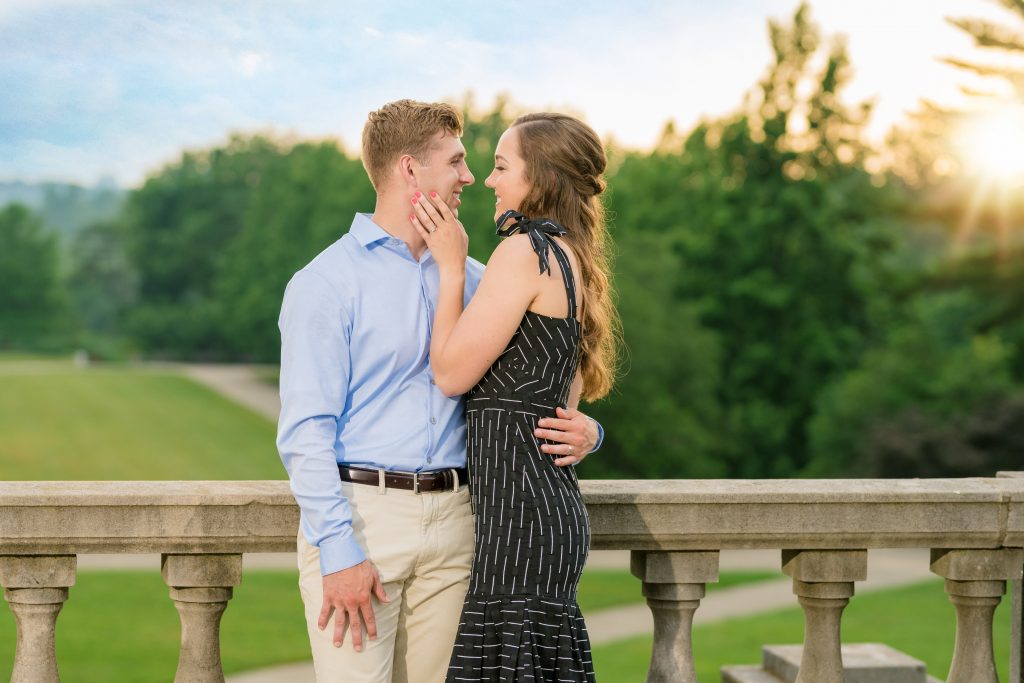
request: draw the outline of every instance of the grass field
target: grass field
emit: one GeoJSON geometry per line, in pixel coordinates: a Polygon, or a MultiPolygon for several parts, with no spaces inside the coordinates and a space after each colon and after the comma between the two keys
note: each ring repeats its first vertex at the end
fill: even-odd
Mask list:
{"type": "MultiPolygon", "coordinates": [[[[57,638],[58,658],[63,680],[85,683],[155,683],[172,679],[177,660],[180,634],[179,619],[159,572],[134,570],[82,570],[58,619],[57,638]]],[[[308,642],[294,572],[248,570],[224,614],[222,626],[222,653],[225,672],[230,673],[309,658],[308,642]]],[[[622,570],[587,570],[581,585],[579,602],[584,613],[605,607],[642,602],[639,581],[622,570]]],[[[15,632],[12,613],[0,608],[0,677],[12,669],[15,632]]],[[[726,572],[719,585],[708,585],[710,590],[777,577],[772,572],[726,572]]]]}
{"type": "Polygon", "coordinates": [[[270,421],[187,379],[170,373],[118,367],[78,370],[61,361],[28,364],[4,360],[0,366],[0,480],[24,480],[280,479],[286,477],[275,448],[275,427],[270,421]]]}

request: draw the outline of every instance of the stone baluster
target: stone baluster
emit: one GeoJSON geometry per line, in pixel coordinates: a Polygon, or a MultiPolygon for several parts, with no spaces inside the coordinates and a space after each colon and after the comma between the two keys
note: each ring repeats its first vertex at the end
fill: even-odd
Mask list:
{"type": "Polygon", "coordinates": [[[633,551],[631,555],[631,572],[643,582],[642,590],[654,617],[654,635],[651,665],[646,679],[646,683],[693,683],[697,681],[693,662],[692,639],[692,624],[694,614],[705,594],[705,583],[718,581],[719,551],[656,552],[652,551],[633,551]]]}
{"type": "Polygon", "coordinates": [[[17,637],[11,683],[58,683],[60,679],[57,665],[54,636],[57,616],[68,596],[68,588],[75,584],[77,561],[76,555],[57,555],[53,556],[0,556],[0,583],[5,589],[4,594],[16,619],[17,637]]]}
{"type": "Polygon", "coordinates": [[[947,683],[998,683],[993,650],[993,615],[1006,589],[1006,580],[1020,579],[1022,568],[1022,549],[1002,549],[957,550],[933,549],[931,553],[931,571],[944,578],[946,591],[956,609],[957,619],[954,652],[947,683]]]}
{"type": "Polygon", "coordinates": [[[180,555],[163,554],[161,564],[164,581],[170,588],[170,595],[180,616],[181,626],[181,645],[175,683],[223,683],[224,679],[220,654],[220,620],[235,587],[241,582],[242,556],[237,554],[180,555]]]}
{"type": "Polygon", "coordinates": [[[805,613],[805,633],[800,668],[795,683],[843,683],[844,677],[841,650],[841,615],[854,591],[855,582],[867,578],[867,550],[782,550],[782,571],[793,578],[793,591],[805,613]]]}

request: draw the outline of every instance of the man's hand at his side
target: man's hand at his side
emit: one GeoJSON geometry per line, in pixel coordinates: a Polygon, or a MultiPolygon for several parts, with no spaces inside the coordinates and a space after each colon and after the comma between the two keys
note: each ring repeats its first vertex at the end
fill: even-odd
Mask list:
{"type": "Polygon", "coordinates": [[[354,648],[358,652],[362,651],[362,634],[364,624],[370,640],[376,640],[377,632],[375,618],[371,602],[371,594],[384,603],[390,602],[375,566],[368,559],[349,568],[323,576],[323,601],[317,627],[322,631],[328,626],[332,611],[335,616],[334,638],[333,642],[335,647],[340,647],[343,641],[346,624],[349,628],[354,648]]]}
{"type": "Polygon", "coordinates": [[[596,424],[591,418],[576,410],[557,407],[556,412],[557,418],[543,418],[538,421],[538,427],[534,432],[535,437],[557,442],[553,444],[541,444],[541,450],[546,453],[561,456],[553,461],[556,466],[565,466],[578,464],[597,446],[599,436],[596,424]]]}

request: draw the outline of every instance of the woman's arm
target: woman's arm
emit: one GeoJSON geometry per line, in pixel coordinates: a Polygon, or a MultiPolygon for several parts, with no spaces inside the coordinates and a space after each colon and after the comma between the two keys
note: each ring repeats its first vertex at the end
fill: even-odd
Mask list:
{"type": "Polygon", "coordinates": [[[497,247],[489,260],[479,287],[465,310],[461,311],[464,281],[442,273],[441,288],[442,294],[435,317],[430,352],[432,369],[437,386],[450,397],[465,393],[477,383],[508,345],[538,292],[536,256],[526,235],[508,237],[497,247]]]}
{"type": "Polygon", "coordinates": [[[475,295],[463,312],[465,277],[465,231],[445,204],[421,200],[416,203],[413,223],[420,231],[438,265],[440,273],[440,292],[431,335],[430,361],[435,384],[448,396],[463,394],[476,384],[506,347],[522,320],[523,316],[539,292],[540,284],[537,268],[537,258],[527,235],[518,235],[504,239],[492,254],[475,295]]]}

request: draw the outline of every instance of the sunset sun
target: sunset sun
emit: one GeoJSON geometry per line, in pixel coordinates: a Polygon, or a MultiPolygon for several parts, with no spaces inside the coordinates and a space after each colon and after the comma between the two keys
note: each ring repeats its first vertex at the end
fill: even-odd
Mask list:
{"type": "Polygon", "coordinates": [[[972,117],[962,128],[959,143],[966,165],[977,174],[996,184],[1014,185],[1024,179],[1024,106],[1015,105],[1004,107],[972,117]]]}

